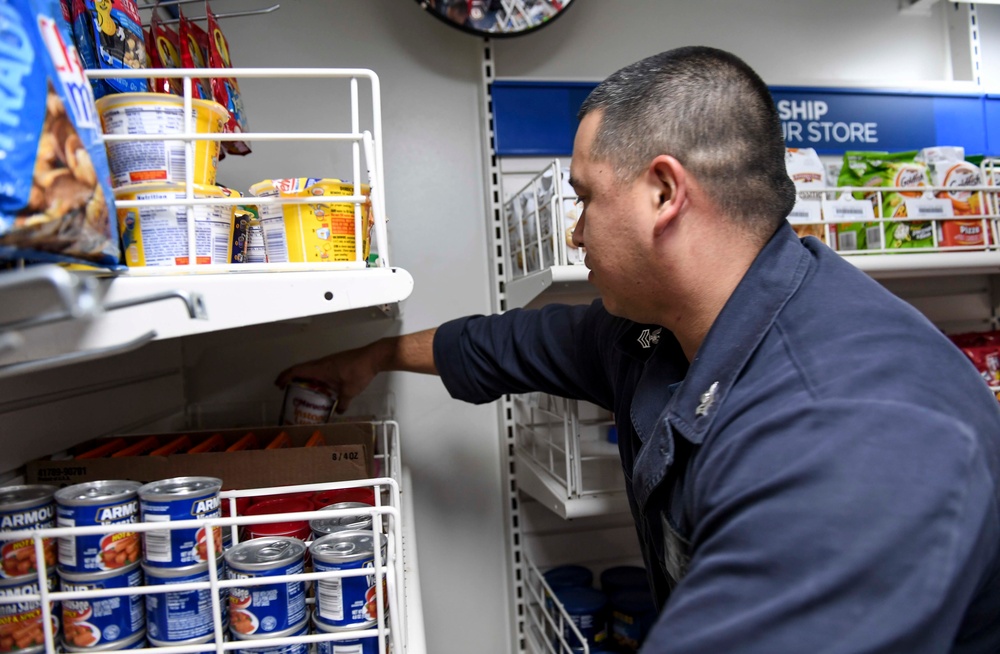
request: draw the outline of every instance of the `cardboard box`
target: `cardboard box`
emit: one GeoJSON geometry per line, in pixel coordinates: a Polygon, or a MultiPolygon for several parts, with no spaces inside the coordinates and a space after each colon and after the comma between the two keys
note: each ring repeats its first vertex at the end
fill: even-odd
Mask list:
{"type": "MultiPolygon", "coordinates": [[[[159,435],[162,443],[186,433],[194,444],[221,433],[228,446],[252,431],[258,438],[262,448],[283,430],[291,438],[292,447],[269,450],[250,450],[157,456],[108,457],[88,459],[57,458],[53,457],[29,462],[26,466],[26,482],[63,486],[93,480],[122,479],[148,482],[183,476],[211,476],[223,479],[223,489],[229,490],[364,479],[372,477],[375,436],[373,425],[366,423],[339,423],[334,424],[196,431],[159,435]],[[307,448],[302,446],[317,429],[323,434],[327,445],[307,448]]],[[[77,454],[97,446],[104,438],[83,444],[73,450],[77,454]]],[[[122,437],[130,442],[150,436],[146,434],[122,437]]]]}

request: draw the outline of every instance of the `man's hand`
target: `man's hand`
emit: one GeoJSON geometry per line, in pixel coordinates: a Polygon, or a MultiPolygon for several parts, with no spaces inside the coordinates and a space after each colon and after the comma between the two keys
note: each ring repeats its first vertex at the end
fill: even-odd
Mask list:
{"type": "Polygon", "coordinates": [[[433,358],[433,339],[436,328],[394,338],[382,339],[360,348],[340,352],[294,365],[281,372],[275,380],[276,385],[283,388],[294,379],[298,378],[319,381],[329,386],[338,396],[336,412],[343,413],[348,409],[351,401],[367,387],[378,373],[388,371],[404,371],[437,374],[433,358]]]}

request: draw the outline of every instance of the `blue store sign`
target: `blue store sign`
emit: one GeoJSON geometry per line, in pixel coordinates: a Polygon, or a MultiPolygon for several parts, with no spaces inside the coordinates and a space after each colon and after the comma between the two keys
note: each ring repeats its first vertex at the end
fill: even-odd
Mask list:
{"type": "MultiPolygon", "coordinates": [[[[822,154],[841,154],[848,150],[906,151],[936,145],[961,145],[970,154],[997,154],[1000,150],[1000,97],[971,94],[945,94],[857,89],[771,87],[788,147],[812,147],[822,154]]],[[[577,109],[597,83],[496,81],[492,87],[497,152],[502,156],[566,156],[571,155],[577,109]]]]}

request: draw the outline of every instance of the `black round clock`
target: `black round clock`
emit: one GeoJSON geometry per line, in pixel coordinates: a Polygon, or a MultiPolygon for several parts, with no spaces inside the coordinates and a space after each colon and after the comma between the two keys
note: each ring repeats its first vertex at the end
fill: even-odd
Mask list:
{"type": "Polygon", "coordinates": [[[574,0],[416,0],[422,8],[447,24],[472,34],[500,38],[517,36],[535,31],[549,24],[565,11],[574,0]]]}

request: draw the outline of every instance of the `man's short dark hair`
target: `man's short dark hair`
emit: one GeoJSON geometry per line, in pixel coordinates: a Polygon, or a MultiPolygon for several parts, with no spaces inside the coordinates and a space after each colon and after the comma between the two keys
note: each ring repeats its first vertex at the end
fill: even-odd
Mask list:
{"type": "Polygon", "coordinates": [[[579,111],[579,119],[594,111],[604,111],[592,148],[591,157],[611,163],[619,181],[633,181],[657,155],[671,154],[690,171],[726,215],[744,224],[763,239],[768,238],[791,210],[795,201],[795,188],[785,169],[785,146],[776,107],[764,82],[744,61],[726,51],[705,47],[685,47],[654,55],[628,66],[611,75],[590,94],[579,111]]]}

